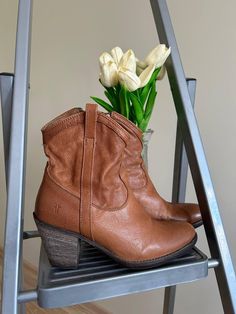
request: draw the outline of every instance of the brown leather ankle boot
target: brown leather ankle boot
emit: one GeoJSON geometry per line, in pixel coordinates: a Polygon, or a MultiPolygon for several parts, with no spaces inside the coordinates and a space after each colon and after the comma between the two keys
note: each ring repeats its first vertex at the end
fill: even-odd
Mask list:
{"type": "Polygon", "coordinates": [[[202,220],[199,206],[196,204],[171,203],[164,200],[157,192],[147,172],[141,155],[142,149],[142,131],[138,128],[130,121],[123,116],[115,112],[112,112],[111,117],[115,120],[129,132],[130,136],[130,140],[125,150],[125,154],[123,159],[128,177],[129,186],[132,190],[136,198],[152,217],[161,220],[184,221],[191,223],[195,227],[202,225],[202,220]]]}
{"type": "Polygon", "coordinates": [[[73,109],[53,120],[42,129],[44,148],[48,161],[36,201],[34,216],[48,256],[52,264],[61,267],[73,268],[78,266],[80,255],[80,242],[83,240],[96,247],[127,267],[138,268],[146,268],[158,266],[175,257],[186,253],[196,242],[196,234],[194,229],[190,224],[183,222],[159,221],[152,218],[134,196],[127,182],[127,173],[123,166],[124,147],[129,146],[130,134],[108,115],[97,111],[97,105],[87,105],[86,112],[80,109],[73,109]]]}

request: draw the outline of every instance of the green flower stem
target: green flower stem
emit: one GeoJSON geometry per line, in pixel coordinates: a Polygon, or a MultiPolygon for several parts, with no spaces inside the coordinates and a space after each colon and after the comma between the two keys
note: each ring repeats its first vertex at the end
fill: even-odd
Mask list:
{"type": "Polygon", "coordinates": [[[146,119],[152,112],[154,106],[157,93],[156,90],[156,86],[155,81],[151,84],[150,90],[147,101],[145,109],[144,118],[146,119]]]}
{"type": "Polygon", "coordinates": [[[136,120],[136,124],[140,124],[144,117],[143,106],[139,99],[138,98],[134,93],[130,92],[129,91],[129,95],[134,111],[136,120]]]}
{"type": "Polygon", "coordinates": [[[119,96],[120,104],[121,114],[125,116],[128,120],[129,119],[129,115],[130,109],[129,99],[128,95],[129,93],[125,87],[123,86],[122,85],[120,91],[119,96]]]}

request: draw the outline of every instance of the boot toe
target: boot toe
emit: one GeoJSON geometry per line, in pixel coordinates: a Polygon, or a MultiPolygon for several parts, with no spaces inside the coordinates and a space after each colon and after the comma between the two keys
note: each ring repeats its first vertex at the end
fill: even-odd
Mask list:
{"type": "Polygon", "coordinates": [[[184,210],[188,216],[188,222],[192,224],[194,227],[198,227],[198,226],[202,225],[202,218],[200,210],[199,205],[195,204],[183,204],[184,208],[184,210]]]}
{"type": "Polygon", "coordinates": [[[174,220],[180,221],[184,221],[189,223],[193,225],[195,228],[201,226],[202,224],[202,218],[200,210],[199,205],[191,203],[169,203],[172,207],[171,213],[174,220]]]}
{"type": "Polygon", "coordinates": [[[169,261],[172,259],[185,254],[193,247],[197,239],[197,235],[194,228],[191,224],[185,222],[167,221],[155,221],[155,229],[157,232],[153,231],[148,243],[146,243],[146,247],[144,247],[141,254],[139,258],[144,264],[150,262],[148,261],[153,261],[153,267],[160,265],[169,261]]]}
{"type": "Polygon", "coordinates": [[[192,243],[196,237],[196,233],[195,230],[192,225],[186,222],[170,221],[163,221],[167,234],[164,234],[164,230],[162,234],[166,236],[163,240],[163,247],[165,247],[166,252],[164,253],[169,254],[171,254],[180,250],[192,243]]]}
{"type": "Polygon", "coordinates": [[[190,208],[189,210],[191,214],[190,217],[191,221],[190,221],[194,226],[198,226],[202,225],[203,221],[202,223],[202,218],[199,206],[196,204],[190,204],[190,208]]]}

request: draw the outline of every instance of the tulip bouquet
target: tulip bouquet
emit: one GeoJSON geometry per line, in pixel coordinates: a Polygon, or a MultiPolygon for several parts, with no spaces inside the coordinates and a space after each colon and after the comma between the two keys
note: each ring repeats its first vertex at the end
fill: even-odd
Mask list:
{"type": "Polygon", "coordinates": [[[96,97],[90,97],[96,102],[108,111],[115,111],[123,115],[134,123],[144,132],[146,131],[154,106],[157,93],[156,88],[156,80],[162,79],[165,73],[164,64],[170,53],[171,49],[162,44],[158,44],[147,56],[144,61],[141,61],[136,58],[134,53],[130,48],[127,52],[123,53],[122,49],[118,47],[113,48],[110,53],[105,52],[99,57],[100,71],[101,71],[99,80],[105,89],[104,93],[110,103],[96,97]]]}

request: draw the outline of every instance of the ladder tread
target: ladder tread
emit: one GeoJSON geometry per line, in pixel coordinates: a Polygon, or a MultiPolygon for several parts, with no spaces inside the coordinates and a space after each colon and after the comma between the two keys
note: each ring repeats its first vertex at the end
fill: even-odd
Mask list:
{"type": "Polygon", "coordinates": [[[208,257],[195,246],[188,255],[177,258],[166,264],[160,267],[147,270],[131,270],[117,263],[107,256],[98,250],[85,243],[84,243],[82,251],[83,258],[78,269],[68,270],[64,270],[51,266],[42,245],[39,264],[38,289],[38,304],[42,307],[46,308],[61,307],[95,301],[128,294],[147,291],[196,280],[206,277],[208,273],[208,257]]]}

